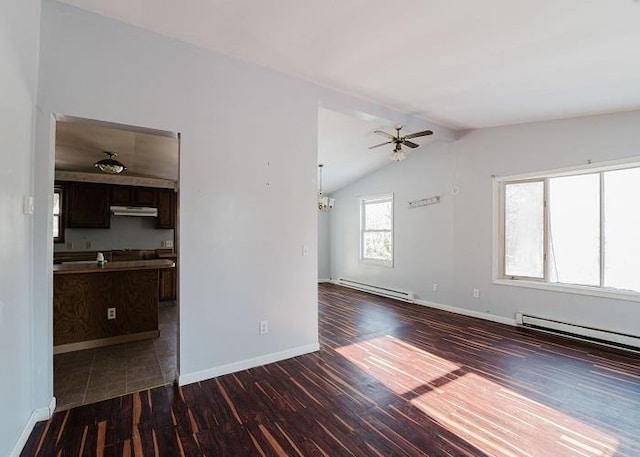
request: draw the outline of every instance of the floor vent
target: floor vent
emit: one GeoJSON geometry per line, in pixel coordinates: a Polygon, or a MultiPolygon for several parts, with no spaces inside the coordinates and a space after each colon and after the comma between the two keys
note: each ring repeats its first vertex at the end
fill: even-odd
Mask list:
{"type": "Polygon", "coordinates": [[[414,293],[412,292],[398,290],[394,289],[386,288],[342,278],[339,278],[337,282],[340,285],[363,291],[386,297],[393,298],[404,301],[412,302],[414,298],[414,293]]]}
{"type": "Polygon", "coordinates": [[[537,330],[569,337],[592,342],[636,352],[640,351],[640,337],[611,331],[582,326],[559,321],[518,313],[516,315],[516,321],[519,326],[530,328],[537,330]]]}

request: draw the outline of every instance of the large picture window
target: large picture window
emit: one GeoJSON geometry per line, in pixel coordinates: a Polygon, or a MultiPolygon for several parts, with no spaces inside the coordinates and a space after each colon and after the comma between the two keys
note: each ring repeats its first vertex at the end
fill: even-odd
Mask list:
{"type": "Polygon", "coordinates": [[[393,196],[389,194],[372,197],[365,197],[360,199],[360,260],[364,262],[373,263],[389,266],[393,266],[393,196]]]}
{"type": "Polygon", "coordinates": [[[640,195],[640,163],[554,173],[522,179],[504,178],[496,180],[499,205],[499,250],[498,279],[535,281],[541,283],[592,288],[596,290],[640,293],[640,195]]]}

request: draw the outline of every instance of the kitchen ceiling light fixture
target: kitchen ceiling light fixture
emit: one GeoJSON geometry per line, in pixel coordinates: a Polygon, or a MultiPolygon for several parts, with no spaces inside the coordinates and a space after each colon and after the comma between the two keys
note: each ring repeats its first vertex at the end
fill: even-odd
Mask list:
{"type": "Polygon", "coordinates": [[[331,209],[334,205],[335,199],[324,196],[322,190],[322,180],[323,164],[319,164],[319,183],[317,204],[319,211],[327,211],[331,209]]]}
{"type": "Polygon", "coordinates": [[[103,151],[109,157],[106,159],[102,159],[95,163],[95,167],[99,169],[101,172],[109,174],[119,174],[126,170],[126,166],[114,158],[117,157],[117,153],[113,152],[103,151]]]}

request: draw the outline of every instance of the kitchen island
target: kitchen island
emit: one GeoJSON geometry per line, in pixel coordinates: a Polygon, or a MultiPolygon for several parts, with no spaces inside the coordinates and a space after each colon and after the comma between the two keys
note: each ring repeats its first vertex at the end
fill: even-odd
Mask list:
{"type": "Polygon", "coordinates": [[[175,267],[174,261],[167,259],[106,262],[103,266],[95,262],[87,263],[73,263],[54,265],[54,304],[53,308],[54,334],[54,354],[98,347],[155,337],[159,335],[158,327],[159,279],[160,271],[175,267]]]}

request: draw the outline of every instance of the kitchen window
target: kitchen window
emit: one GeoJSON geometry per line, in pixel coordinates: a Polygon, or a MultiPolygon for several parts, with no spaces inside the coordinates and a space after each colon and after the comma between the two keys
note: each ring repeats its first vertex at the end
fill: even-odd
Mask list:
{"type": "Polygon", "coordinates": [[[393,266],[393,194],[382,195],[369,197],[364,197],[360,199],[360,261],[362,262],[382,265],[390,267],[393,266]]]}
{"type": "Polygon", "coordinates": [[[62,212],[63,202],[63,191],[61,187],[55,187],[53,197],[53,238],[54,242],[64,242],[64,235],[63,216],[62,212]]]}
{"type": "Polygon", "coordinates": [[[561,172],[551,172],[537,176],[496,178],[494,184],[496,195],[498,221],[496,238],[497,252],[494,268],[497,283],[555,288],[589,294],[628,299],[633,294],[640,302],[640,205],[640,163],[632,163],[594,167],[561,172]]]}

